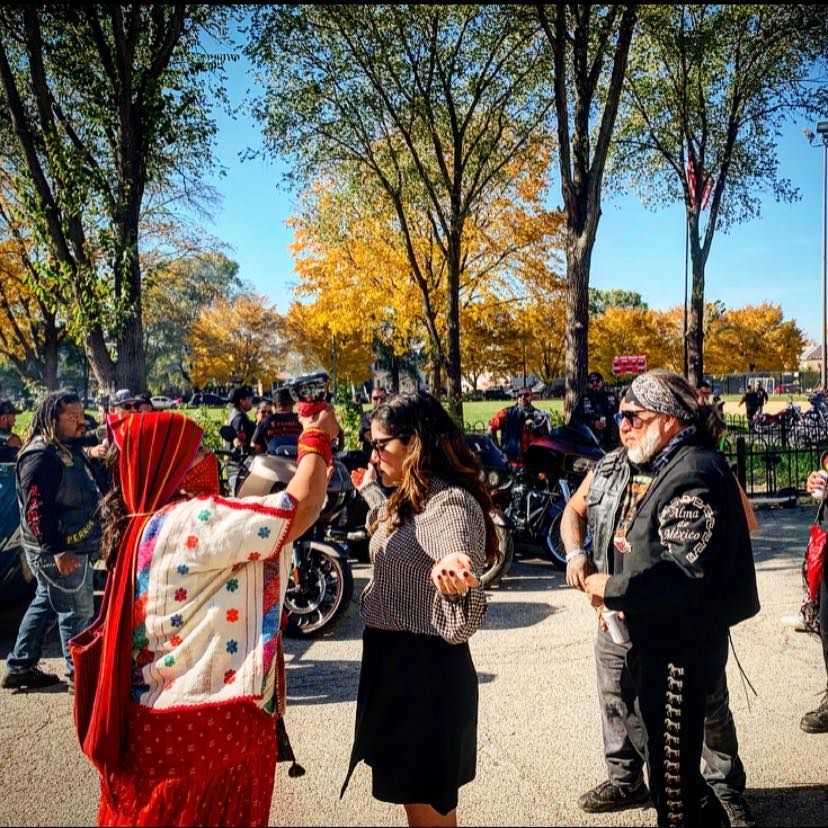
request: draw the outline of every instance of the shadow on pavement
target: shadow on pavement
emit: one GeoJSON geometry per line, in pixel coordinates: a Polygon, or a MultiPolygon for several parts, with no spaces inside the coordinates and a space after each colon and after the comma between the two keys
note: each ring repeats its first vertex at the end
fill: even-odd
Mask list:
{"type": "MultiPolygon", "coordinates": [[[[758,788],[747,788],[746,795],[758,825],[791,826],[828,826],[828,785],[809,785],[800,787],[758,788]]],[[[824,746],[814,744],[814,750],[818,753],[824,750],[824,746]]]]}

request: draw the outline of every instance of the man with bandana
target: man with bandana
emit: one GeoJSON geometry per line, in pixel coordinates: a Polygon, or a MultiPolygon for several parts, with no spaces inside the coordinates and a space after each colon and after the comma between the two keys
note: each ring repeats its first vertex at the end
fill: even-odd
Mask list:
{"type": "Polygon", "coordinates": [[[567,582],[587,593],[600,618],[595,650],[606,757],[610,779],[581,796],[580,806],[590,812],[619,810],[643,804],[647,798],[639,755],[647,761],[651,796],[658,812],[658,825],[753,825],[744,797],[745,778],[728,701],[725,673],[729,627],[756,614],[759,608],[750,538],[736,480],[722,455],[713,449],[724,425],[714,407],[699,404],[696,393],[682,376],[655,370],[635,378],[616,416],[623,445],[603,458],[568,503],[562,522],[562,534],[567,550],[567,582]],[[608,609],[618,611],[628,628],[629,644],[612,642],[602,615],[608,609]],[[587,525],[592,535],[591,553],[584,550],[587,525]],[[704,756],[705,778],[699,770],[704,756]]]}

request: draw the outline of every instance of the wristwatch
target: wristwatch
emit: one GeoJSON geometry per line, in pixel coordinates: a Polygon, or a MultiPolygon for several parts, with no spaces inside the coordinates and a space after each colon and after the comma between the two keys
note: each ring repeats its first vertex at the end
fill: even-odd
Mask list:
{"type": "Polygon", "coordinates": [[[582,548],[579,548],[567,553],[565,557],[565,560],[567,564],[572,560],[577,557],[581,555],[586,556],[586,551],[582,548]]]}

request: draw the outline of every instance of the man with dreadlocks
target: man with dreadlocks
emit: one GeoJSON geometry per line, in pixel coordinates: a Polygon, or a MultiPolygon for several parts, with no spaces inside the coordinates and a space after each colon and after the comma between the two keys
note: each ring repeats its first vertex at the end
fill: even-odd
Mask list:
{"type": "Polygon", "coordinates": [[[83,452],[81,442],[85,429],[82,405],[77,393],[63,389],[46,395],[35,413],[28,437],[19,454],[16,468],[21,537],[28,563],[37,581],[36,593],[21,623],[15,645],[8,657],[1,685],[5,688],[40,688],[60,683],[59,676],[41,671],[38,667],[46,634],[57,617],[70,692],[73,688],[73,668],[67,642],[92,623],[94,613],[92,564],[98,552],[101,530],[98,514],[100,494],[83,452]]]}

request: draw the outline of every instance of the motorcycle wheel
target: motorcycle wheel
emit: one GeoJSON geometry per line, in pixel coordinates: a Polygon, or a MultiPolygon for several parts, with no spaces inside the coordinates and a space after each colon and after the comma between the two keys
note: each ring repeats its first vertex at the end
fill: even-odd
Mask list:
{"type": "MultiPolygon", "coordinates": [[[[334,552],[313,544],[309,550],[303,550],[303,554],[309,554],[311,570],[307,589],[303,592],[297,587],[291,574],[285,597],[285,608],[288,614],[288,622],[284,633],[291,638],[308,638],[313,637],[332,625],[344,612],[350,604],[353,593],[353,576],[348,562],[334,552]]],[[[304,545],[312,542],[300,541],[304,545]]]]}
{"type": "Polygon", "coordinates": [[[566,552],[561,535],[560,528],[564,505],[565,504],[554,504],[550,509],[550,517],[546,531],[543,538],[543,548],[547,556],[552,562],[555,567],[560,570],[566,570],[566,552]]]}
{"type": "Polygon", "coordinates": [[[491,589],[497,587],[502,579],[508,572],[512,564],[514,556],[514,542],[511,533],[508,528],[495,524],[495,529],[497,534],[500,556],[497,562],[484,568],[481,578],[481,584],[486,589],[491,589]]]}

